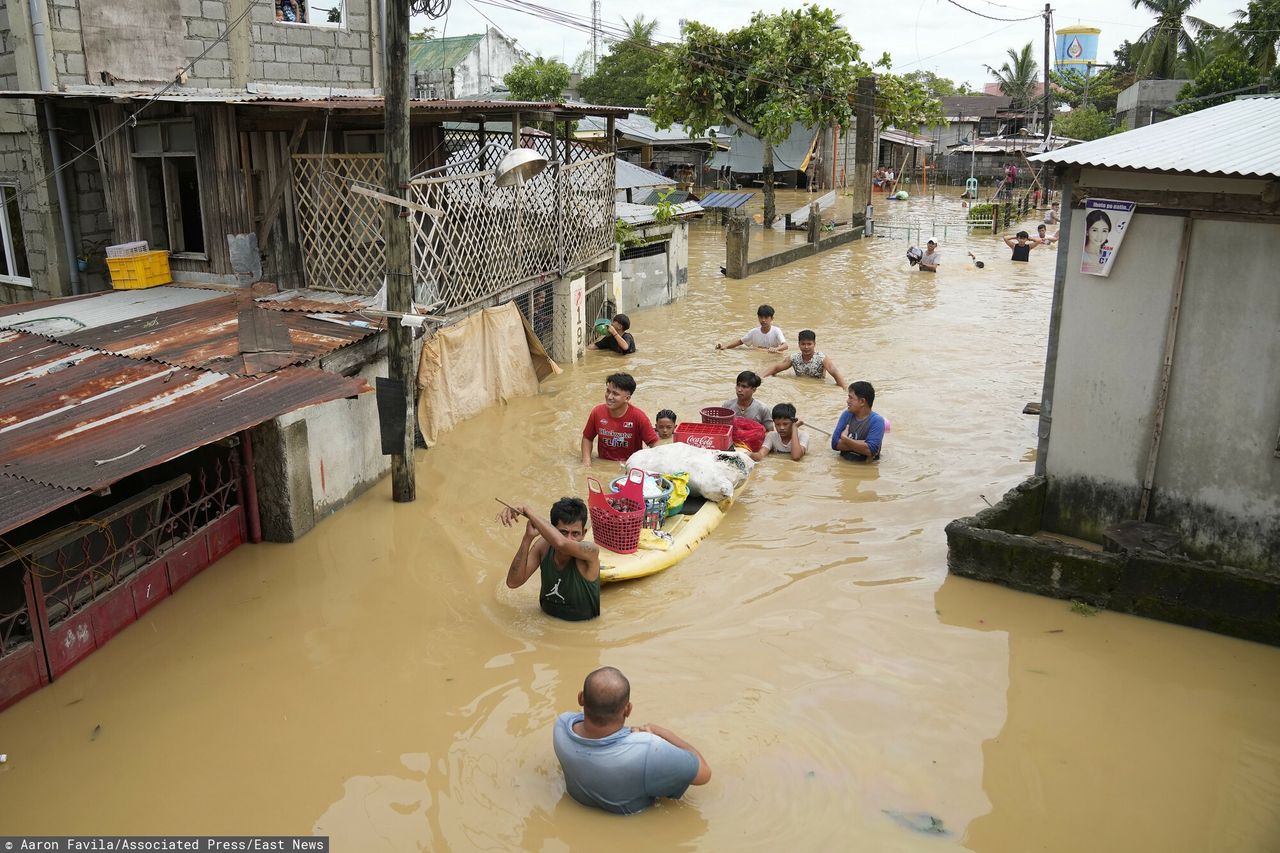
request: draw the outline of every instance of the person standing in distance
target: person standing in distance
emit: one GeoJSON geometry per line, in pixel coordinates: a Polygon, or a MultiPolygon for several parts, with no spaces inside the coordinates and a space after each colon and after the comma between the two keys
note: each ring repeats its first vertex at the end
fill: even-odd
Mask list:
{"type": "Polygon", "coordinates": [[[606,665],[588,674],[578,698],[582,712],[564,712],[558,716],[553,733],[553,747],[562,768],[568,793],[580,804],[619,814],[634,814],[651,806],[660,797],[679,799],[690,785],[704,785],[711,779],[711,768],[697,749],[666,728],[653,724],[628,727],[625,720],[631,715],[630,683],[618,669],[606,665]]]}

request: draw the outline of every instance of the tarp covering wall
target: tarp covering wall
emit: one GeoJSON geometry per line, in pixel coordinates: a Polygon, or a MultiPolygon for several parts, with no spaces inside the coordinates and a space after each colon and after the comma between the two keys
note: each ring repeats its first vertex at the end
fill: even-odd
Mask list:
{"type": "Polygon", "coordinates": [[[446,327],[424,342],[417,375],[419,424],[426,441],[434,442],[440,434],[491,405],[516,397],[537,394],[539,380],[560,372],[514,303],[507,303],[501,306],[485,309],[454,325],[446,327]]]}

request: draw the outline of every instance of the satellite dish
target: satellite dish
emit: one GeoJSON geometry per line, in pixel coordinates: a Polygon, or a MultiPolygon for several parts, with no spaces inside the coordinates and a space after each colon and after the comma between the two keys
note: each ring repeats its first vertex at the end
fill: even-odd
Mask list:
{"type": "Polygon", "coordinates": [[[495,169],[495,185],[499,187],[517,186],[540,173],[546,166],[548,162],[545,157],[533,149],[518,147],[512,149],[504,156],[495,169]]]}

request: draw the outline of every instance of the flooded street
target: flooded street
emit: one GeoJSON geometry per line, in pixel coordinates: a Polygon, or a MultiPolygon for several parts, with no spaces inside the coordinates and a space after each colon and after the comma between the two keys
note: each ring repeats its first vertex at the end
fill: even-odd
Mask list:
{"type": "MultiPolygon", "coordinates": [[[[393,505],[387,479],[294,545],[242,546],[57,682],[0,714],[0,826],[6,834],[323,833],[337,850],[677,850],[1276,851],[1280,844],[1280,650],[1130,616],[1073,614],[1069,604],[946,576],[946,522],[973,513],[1033,472],[1036,420],[1020,411],[1040,395],[1055,255],[1041,248],[1020,266],[991,235],[938,234],[944,263],[936,276],[908,268],[905,239],[868,239],[744,281],[724,280],[721,229],[709,218],[692,226],[689,297],[673,305],[631,314],[638,352],[628,359],[596,353],[543,384],[542,394],[484,412],[418,455],[418,502],[393,505]],[[771,303],[794,351],[796,332],[809,327],[849,381],[868,379],[876,388],[875,408],[893,423],[879,466],[844,464],[815,432],[801,464],[775,457],[760,464],[742,500],[695,554],[665,573],[603,588],[601,619],[584,623],[554,622],[539,611],[535,586],[509,591],[502,582],[520,534],[495,524],[496,496],[545,510],[561,494],[585,494],[578,437],[609,373],[625,368],[639,381],[633,402],[650,414],[671,407],[684,420],[732,395],[735,374],[780,360],[760,351],[712,349],[752,327],[757,304],[771,303]],[[697,745],[715,771],[710,784],[629,819],[588,810],[567,797],[550,740],[556,713],[574,708],[584,674],[609,663],[632,679],[633,723],[662,723],[697,745]]],[[[784,375],[764,380],[758,400],[795,403],[802,418],[830,430],[846,402],[842,389],[784,375]]],[[[878,203],[878,217],[958,222],[964,211],[940,193],[937,202],[878,203]]],[[[801,238],[753,232],[753,256],[801,238]]],[[[791,192],[777,206],[789,212],[806,200],[791,192]]]]}

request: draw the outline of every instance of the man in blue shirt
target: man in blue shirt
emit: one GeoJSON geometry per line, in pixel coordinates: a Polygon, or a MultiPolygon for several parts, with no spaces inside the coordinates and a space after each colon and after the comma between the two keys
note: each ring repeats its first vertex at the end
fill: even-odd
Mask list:
{"type": "Polygon", "coordinates": [[[563,770],[568,792],[577,802],[621,814],[634,814],[652,805],[657,797],[680,798],[689,785],[703,785],[711,778],[711,770],[697,749],[663,727],[653,724],[629,727],[624,724],[632,709],[629,680],[615,667],[601,667],[588,675],[577,698],[584,711],[561,713],[556,722],[553,739],[555,751],[563,770]]]}
{"type": "Polygon", "coordinates": [[[857,381],[849,386],[847,409],[842,414],[832,434],[831,447],[847,460],[855,461],[879,460],[885,425],[883,417],[872,411],[875,394],[873,386],[867,381],[857,381]]]}

